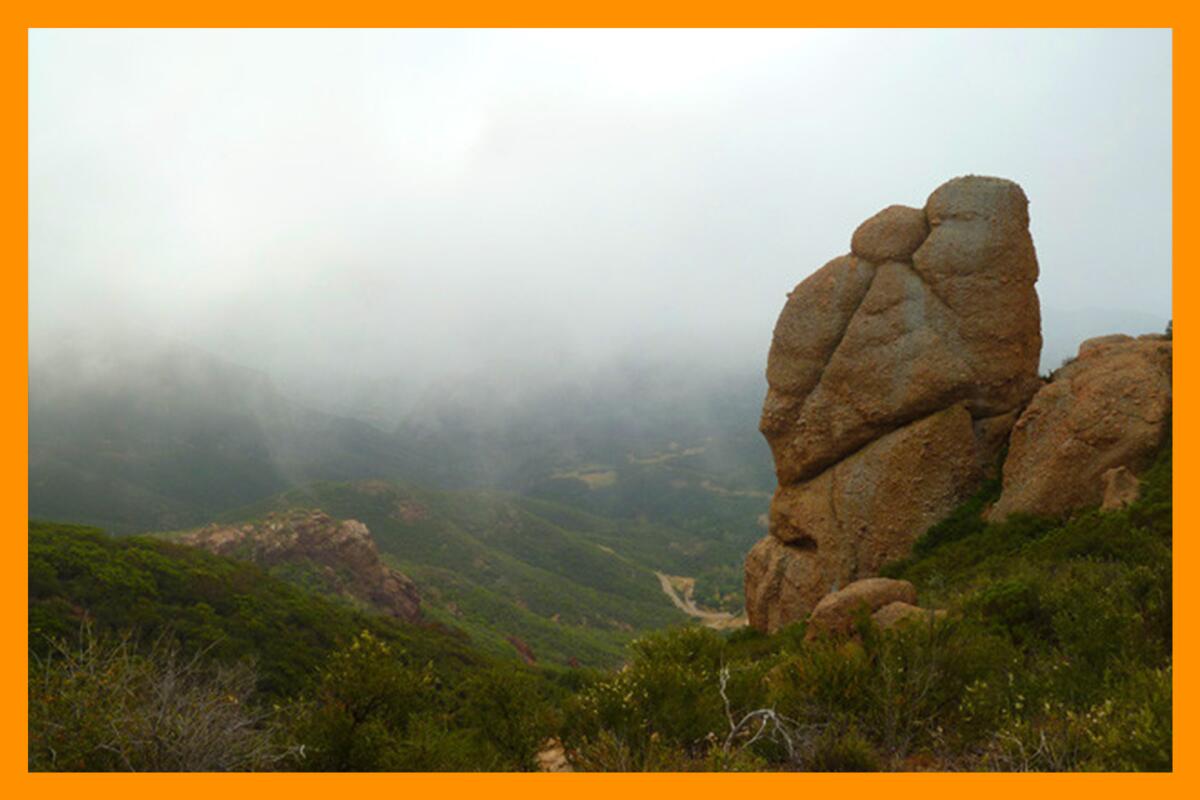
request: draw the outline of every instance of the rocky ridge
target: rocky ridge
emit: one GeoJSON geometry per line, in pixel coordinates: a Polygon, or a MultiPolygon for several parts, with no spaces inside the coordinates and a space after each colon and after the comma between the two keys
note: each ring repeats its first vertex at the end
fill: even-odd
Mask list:
{"type": "Polygon", "coordinates": [[[222,555],[253,561],[267,568],[290,565],[303,567],[316,577],[325,591],[353,599],[400,620],[414,622],[421,620],[420,597],[415,585],[408,577],[384,564],[366,525],[356,520],[338,520],[319,510],[294,509],[286,512],[269,514],[263,521],[230,526],[212,525],[182,535],[178,541],[222,555]]]}

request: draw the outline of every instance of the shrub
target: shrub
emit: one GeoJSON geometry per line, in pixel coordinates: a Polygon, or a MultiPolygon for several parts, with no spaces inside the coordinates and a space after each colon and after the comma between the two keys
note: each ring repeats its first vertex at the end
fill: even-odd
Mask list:
{"type": "Polygon", "coordinates": [[[872,744],[853,727],[844,728],[832,726],[815,739],[810,753],[802,763],[805,769],[817,772],[873,772],[880,770],[880,759],[872,744]]]}
{"type": "Polygon", "coordinates": [[[201,653],[185,658],[170,638],[162,636],[140,652],[131,638],[100,638],[86,625],[74,646],[55,639],[46,654],[31,657],[29,687],[30,770],[107,771],[235,771],[272,769],[292,754],[283,743],[275,714],[254,705],[255,672],[246,665],[217,665],[205,661],[201,653]]]}
{"type": "Polygon", "coordinates": [[[541,694],[542,682],[535,676],[516,666],[505,665],[491,668],[467,679],[460,689],[465,696],[459,720],[464,726],[473,730],[498,756],[499,768],[523,771],[536,770],[536,757],[541,745],[552,733],[548,707],[541,694]]]}
{"type": "Polygon", "coordinates": [[[429,671],[409,666],[404,660],[404,654],[367,631],[362,631],[344,648],[332,654],[321,673],[317,686],[299,707],[295,735],[304,745],[304,758],[296,765],[303,769],[343,771],[373,771],[393,768],[398,762],[398,746],[405,732],[410,714],[430,709],[434,678],[429,671]]]}

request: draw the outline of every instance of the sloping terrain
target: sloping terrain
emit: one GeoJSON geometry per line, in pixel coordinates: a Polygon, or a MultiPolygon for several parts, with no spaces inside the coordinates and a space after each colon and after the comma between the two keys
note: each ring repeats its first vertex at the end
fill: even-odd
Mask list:
{"type": "Polygon", "coordinates": [[[74,640],[85,622],[100,634],[131,632],[144,644],[164,634],[176,637],[188,651],[204,650],[212,657],[225,660],[250,659],[256,663],[262,692],[281,695],[294,693],[311,681],[326,657],[364,629],[404,650],[415,659],[431,661],[450,674],[489,663],[459,632],[442,626],[405,624],[305,590],[272,575],[252,563],[211,554],[201,549],[145,537],[111,537],[94,528],[35,521],[29,527],[30,647],[34,653],[46,652],[50,639],[74,640]]]}
{"type": "Polygon", "coordinates": [[[642,538],[669,541],[683,534],[651,525],[600,520],[549,504],[493,492],[435,492],[382,480],[318,483],[284,493],[223,517],[226,523],[252,521],[273,512],[300,508],[319,509],[337,518],[358,520],[367,526],[383,558],[416,581],[425,614],[464,629],[491,651],[513,655],[512,635],[529,644],[538,660],[553,663],[613,664],[620,658],[624,644],[638,632],[684,621],[684,617],[663,593],[652,568],[645,564],[646,550],[628,546],[642,538]]]}

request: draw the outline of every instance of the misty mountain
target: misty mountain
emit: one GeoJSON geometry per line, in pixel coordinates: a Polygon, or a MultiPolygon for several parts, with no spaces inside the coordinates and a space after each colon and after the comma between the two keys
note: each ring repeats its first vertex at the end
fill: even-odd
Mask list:
{"type": "Polygon", "coordinates": [[[158,343],[116,347],[75,340],[30,365],[30,515],[100,525],[117,532],[198,524],[219,511],[251,502],[304,481],[328,478],[370,477],[401,471],[404,458],[388,436],[364,423],[309,410],[285,399],[264,374],[232,364],[186,345],[158,343]]]}
{"type": "Polygon", "coordinates": [[[187,527],[291,488],[320,480],[396,479],[435,489],[499,489],[569,504],[595,514],[647,519],[706,529],[725,524],[752,529],[773,483],[769,454],[755,426],[761,399],[761,376],[750,370],[740,374],[669,363],[621,363],[582,377],[565,375],[556,380],[485,375],[447,379],[428,385],[391,431],[361,420],[318,411],[292,400],[266,375],[186,345],[128,338],[91,340],[76,337],[30,364],[30,509],[33,516],[99,525],[117,532],[187,527]]]}
{"type": "Polygon", "coordinates": [[[773,485],[769,454],[756,425],[766,387],[758,366],[735,370],[685,362],[628,359],[588,371],[567,371],[559,377],[506,375],[490,372],[443,379],[430,384],[396,428],[396,435],[423,458],[425,480],[448,486],[485,486],[525,492],[552,476],[583,467],[596,471],[634,471],[639,464],[657,459],[661,464],[686,456],[695,468],[734,483],[734,488],[767,489],[773,485]]]}

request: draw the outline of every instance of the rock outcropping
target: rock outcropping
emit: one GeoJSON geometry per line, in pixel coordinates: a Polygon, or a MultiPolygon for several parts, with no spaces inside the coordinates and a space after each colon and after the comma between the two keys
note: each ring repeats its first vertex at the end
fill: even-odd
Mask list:
{"type": "Polygon", "coordinates": [[[1028,227],[1027,199],[1018,185],[1004,179],[970,176],[951,180],[933,192],[923,209],[890,206],[866,221],[853,234],[850,254],[834,259],[795,288],[777,321],[767,366],[768,390],[760,426],[772,449],[778,482],[770,513],[770,534],[753,548],[746,561],[746,601],[750,624],[766,631],[805,617],[825,594],[875,572],[887,561],[906,554],[917,537],[971,493],[994,464],[1017,415],[1041,385],[1037,373],[1041,344],[1036,255],[1028,227]]]}
{"type": "Polygon", "coordinates": [[[1136,475],[1147,467],[1169,434],[1172,402],[1172,341],[1163,335],[1147,335],[1136,339],[1123,335],[1110,335],[1083,342],[1075,359],[1060,369],[1035,396],[1014,426],[1003,470],[1003,494],[987,514],[987,519],[999,520],[1016,511],[1056,517],[1076,508],[1101,504],[1111,509],[1130,503],[1137,495],[1136,475]]]}
{"type": "Polygon", "coordinates": [[[320,582],[325,591],[357,600],[398,619],[414,623],[422,618],[419,595],[413,582],[405,575],[383,564],[367,526],[357,520],[337,520],[319,510],[294,510],[279,514],[270,514],[263,522],[228,526],[212,525],[183,535],[178,541],[222,555],[253,561],[267,568],[286,565],[303,569],[320,582]]]}

